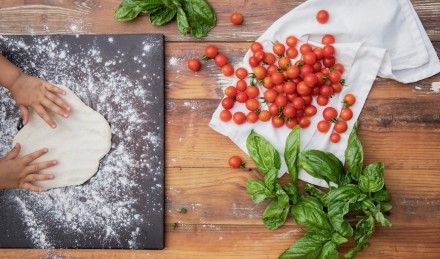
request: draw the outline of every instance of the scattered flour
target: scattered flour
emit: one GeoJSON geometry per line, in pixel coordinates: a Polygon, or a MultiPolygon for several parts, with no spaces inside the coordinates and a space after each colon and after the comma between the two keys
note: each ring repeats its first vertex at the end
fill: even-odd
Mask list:
{"type": "Polygon", "coordinates": [[[440,82],[433,82],[431,86],[431,90],[435,93],[440,93],[440,82]]]}

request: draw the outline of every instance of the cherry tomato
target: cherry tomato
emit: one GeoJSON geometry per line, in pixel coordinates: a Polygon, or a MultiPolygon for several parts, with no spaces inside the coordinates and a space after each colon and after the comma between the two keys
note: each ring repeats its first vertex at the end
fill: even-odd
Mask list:
{"type": "Polygon", "coordinates": [[[351,109],[349,108],[343,108],[340,113],[340,117],[344,120],[347,121],[351,119],[352,119],[353,115],[353,113],[351,109]]]}
{"type": "MultiPolygon", "coordinates": [[[[323,74],[328,76],[331,71],[329,67],[324,67],[321,69],[321,71],[323,74]]],[[[323,65],[325,66],[325,64],[323,65]]]]}
{"type": "Polygon", "coordinates": [[[248,98],[253,99],[253,98],[257,98],[260,92],[258,87],[254,86],[248,86],[246,90],[246,95],[247,93],[248,98]]]}
{"type": "Polygon", "coordinates": [[[237,93],[237,88],[236,88],[233,86],[228,86],[224,91],[225,95],[231,97],[235,97],[237,93]]]}
{"type": "Polygon", "coordinates": [[[345,104],[347,105],[345,106],[350,106],[354,105],[356,101],[356,97],[352,94],[346,94],[343,99],[345,104]]]}
{"type": "Polygon", "coordinates": [[[293,36],[288,36],[286,39],[286,45],[290,47],[295,47],[298,41],[298,38],[292,35],[293,36]]]}
{"type": "Polygon", "coordinates": [[[240,79],[244,79],[248,76],[248,72],[245,68],[241,67],[240,67],[236,69],[235,73],[236,77],[240,79]]]}
{"type": "Polygon", "coordinates": [[[323,51],[321,47],[315,47],[317,48],[313,49],[313,51],[316,56],[317,60],[322,60],[323,58],[323,51]]]}
{"type": "Polygon", "coordinates": [[[234,74],[234,68],[231,64],[227,64],[223,66],[222,69],[222,74],[225,76],[230,76],[234,74]]]}
{"type": "Polygon", "coordinates": [[[304,115],[309,117],[314,116],[317,112],[317,108],[313,105],[309,105],[305,107],[304,110],[304,115]]]}
{"type": "Polygon", "coordinates": [[[280,94],[276,97],[275,102],[275,104],[279,105],[277,106],[281,106],[283,107],[287,105],[288,101],[287,97],[284,95],[280,94]]]}
{"type": "Polygon", "coordinates": [[[335,42],[335,37],[333,35],[329,34],[325,34],[322,38],[321,43],[325,45],[334,44],[335,42]]]}
{"type": "Polygon", "coordinates": [[[277,116],[273,116],[272,119],[272,123],[273,127],[278,128],[282,127],[284,124],[284,119],[277,116]]]}
{"type": "Polygon", "coordinates": [[[328,104],[329,100],[329,99],[330,98],[326,97],[319,95],[316,100],[318,104],[318,105],[322,106],[326,106],[328,104]]]}
{"type": "Polygon", "coordinates": [[[308,64],[304,64],[304,66],[303,64],[300,70],[300,74],[303,76],[307,75],[305,74],[313,73],[314,71],[312,66],[308,64]]]}
{"type": "Polygon", "coordinates": [[[291,66],[291,62],[289,57],[283,56],[285,57],[281,57],[278,61],[278,66],[283,69],[286,69],[291,66]]]}
{"type": "Polygon", "coordinates": [[[278,105],[274,103],[272,103],[269,107],[269,111],[271,115],[276,116],[278,116],[280,114],[280,110],[278,105]]]}
{"type": "Polygon", "coordinates": [[[320,87],[318,86],[316,86],[312,88],[312,91],[311,95],[315,96],[319,95],[320,87]]]}
{"type": "Polygon", "coordinates": [[[244,80],[238,80],[236,84],[236,88],[237,90],[242,92],[246,90],[247,86],[247,82],[244,80]]]}
{"type": "Polygon", "coordinates": [[[318,79],[318,83],[316,84],[320,85],[324,85],[325,84],[324,75],[325,77],[324,73],[320,72],[316,72],[315,75],[316,75],[318,79]]]}
{"type": "Polygon", "coordinates": [[[273,88],[273,85],[272,80],[270,76],[266,76],[263,80],[263,87],[267,89],[269,89],[273,88]]]}
{"type": "Polygon", "coordinates": [[[347,129],[348,127],[346,122],[342,120],[338,120],[335,124],[334,126],[334,130],[338,133],[344,133],[347,129]]]}
{"type": "Polygon", "coordinates": [[[289,81],[283,84],[283,92],[287,94],[291,94],[296,92],[296,84],[293,82],[289,81]]]}
{"type": "Polygon", "coordinates": [[[325,120],[321,120],[317,125],[317,128],[319,132],[324,133],[328,132],[330,128],[330,126],[331,126],[329,122],[325,120]]]}
{"type": "Polygon", "coordinates": [[[260,63],[260,61],[255,58],[256,57],[251,56],[248,61],[249,61],[249,65],[252,67],[257,67],[260,63]]]}
{"type": "Polygon", "coordinates": [[[323,57],[326,58],[330,58],[334,56],[335,54],[335,48],[331,45],[325,45],[323,48],[323,57]]]}
{"type": "Polygon", "coordinates": [[[265,59],[266,53],[263,51],[265,50],[257,50],[253,55],[254,58],[260,62],[263,61],[264,57],[265,59]]]}
{"type": "Polygon", "coordinates": [[[303,55],[308,52],[312,52],[312,46],[310,44],[306,43],[304,45],[303,43],[300,47],[300,53],[303,55]]]}
{"type": "Polygon", "coordinates": [[[245,103],[248,99],[248,97],[246,93],[244,92],[238,92],[235,98],[236,98],[236,101],[240,103],[245,103]]]}
{"type": "Polygon", "coordinates": [[[339,134],[335,132],[331,134],[330,137],[330,141],[334,143],[338,143],[339,142],[341,138],[340,134],[339,134]]]}
{"type": "Polygon", "coordinates": [[[264,98],[266,102],[271,103],[275,102],[275,100],[278,95],[278,93],[273,89],[269,89],[264,92],[264,98]]]}
{"type": "Polygon", "coordinates": [[[327,121],[331,121],[336,119],[338,115],[338,113],[336,109],[332,107],[328,107],[324,109],[322,114],[325,120],[327,121]]]}
{"type": "Polygon", "coordinates": [[[286,52],[286,56],[290,58],[291,59],[296,58],[298,54],[298,50],[294,47],[291,47],[287,48],[286,52]]]}
{"type": "Polygon", "coordinates": [[[267,74],[270,75],[271,75],[278,72],[278,68],[277,66],[272,64],[273,65],[269,65],[267,68],[267,74]]]}
{"type": "Polygon", "coordinates": [[[233,119],[235,123],[239,125],[244,123],[246,120],[246,115],[242,112],[238,111],[233,114],[233,119]]]}
{"type": "Polygon", "coordinates": [[[216,46],[212,45],[208,45],[205,49],[205,54],[204,59],[211,59],[215,58],[216,55],[217,57],[218,51],[218,50],[216,46]]]}
{"type": "Polygon", "coordinates": [[[340,72],[336,70],[332,71],[331,71],[328,77],[329,77],[329,80],[333,83],[338,83],[341,79],[342,76],[340,72]]]}
{"type": "Polygon", "coordinates": [[[302,128],[308,128],[306,127],[310,126],[311,122],[309,118],[310,117],[302,117],[298,119],[298,125],[302,128]]]}
{"type": "Polygon", "coordinates": [[[253,69],[253,73],[254,75],[257,80],[261,80],[265,78],[267,73],[266,67],[265,69],[263,66],[258,66],[253,69]]]}
{"type": "Polygon", "coordinates": [[[236,13],[232,13],[230,17],[230,21],[235,25],[240,25],[242,24],[244,19],[242,15],[243,14],[238,13],[234,12],[236,13]]]}
{"type": "MultiPolygon", "coordinates": [[[[332,57],[330,58],[324,58],[323,61],[323,65],[328,68],[333,67],[331,66],[335,65],[336,60],[334,59],[336,58],[332,57]]],[[[329,70],[328,74],[330,72],[329,70]]]]}
{"type": "Polygon", "coordinates": [[[284,55],[285,51],[285,47],[282,43],[278,42],[276,42],[273,46],[273,53],[274,53],[279,56],[280,56],[284,55]]]}
{"type": "Polygon", "coordinates": [[[303,81],[307,86],[311,87],[315,86],[316,83],[317,85],[318,80],[317,76],[313,73],[309,73],[304,76],[303,81]]]}
{"type": "Polygon", "coordinates": [[[312,65],[315,64],[316,60],[316,56],[314,52],[312,51],[304,53],[302,58],[306,64],[312,65]]]}
{"type": "Polygon", "coordinates": [[[252,111],[248,113],[246,117],[247,122],[252,123],[256,123],[258,121],[258,117],[259,117],[257,113],[254,111],[252,111]]]}
{"type": "Polygon", "coordinates": [[[259,114],[259,120],[263,122],[269,121],[271,117],[271,116],[270,112],[266,110],[262,110],[259,114]]]}
{"type": "Polygon", "coordinates": [[[285,123],[286,126],[290,129],[292,129],[298,124],[296,119],[294,118],[288,118],[285,123]]]}
{"type": "Polygon", "coordinates": [[[305,106],[307,106],[311,104],[313,99],[311,95],[304,95],[306,96],[301,96],[301,97],[304,101],[305,102],[305,106]]]}
{"type": "Polygon", "coordinates": [[[283,88],[283,84],[279,84],[278,86],[277,84],[274,88],[278,94],[283,94],[284,92],[283,88]]]}
{"type": "Polygon", "coordinates": [[[282,112],[285,117],[287,117],[291,118],[296,116],[296,110],[294,106],[290,105],[286,105],[283,109],[282,112]]]}
{"type": "Polygon", "coordinates": [[[296,89],[297,93],[302,96],[310,95],[312,91],[312,88],[307,85],[304,81],[302,81],[298,83],[296,89]]]}
{"type": "Polygon", "coordinates": [[[258,100],[254,99],[248,99],[245,104],[247,109],[250,111],[256,111],[260,106],[260,104],[258,100]]]}
{"type": "Polygon", "coordinates": [[[273,84],[276,85],[282,84],[284,80],[284,77],[282,73],[276,72],[271,75],[271,79],[273,84]]]}
{"type": "Polygon", "coordinates": [[[188,59],[187,65],[189,69],[195,72],[199,71],[201,67],[201,64],[199,60],[194,58],[193,58],[189,60],[188,59]]]}
{"type": "Polygon", "coordinates": [[[305,107],[305,103],[304,99],[300,97],[297,97],[293,99],[292,104],[295,109],[299,110],[304,108],[305,107]]]}
{"type": "Polygon", "coordinates": [[[344,69],[345,69],[343,65],[339,63],[336,63],[334,66],[335,70],[339,71],[342,75],[344,73],[344,69]]]}
{"type": "Polygon", "coordinates": [[[223,108],[227,110],[231,109],[234,105],[234,101],[232,97],[227,97],[222,100],[222,104],[223,108]]]}
{"type": "Polygon", "coordinates": [[[227,122],[231,120],[232,116],[231,112],[228,110],[222,110],[220,113],[220,118],[223,122],[227,122]]]}
{"type": "Polygon", "coordinates": [[[324,10],[320,10],[316,15],[316,18],[319,23],[323,24],[327,23],[327,22],[329,19],[329,15],[328,11],[324,10]]]}
{"type": "Polygon", "coordinates": [[[333,89],[330,85],[323,85],[320,87],[319,94],[320,95],[326,97],[330,97],[333,93],[334,90],[333,89]]]}
{"type": "Polygon", "coordinates": [[[297,120],[300,120],[298,119],[304,116],[304,109],[298,109],[297,112],[297,120]]]}
{"type": "Polygon", "coordinates": [[[241,158],[237,156],[231,156],[228,161],[229,166],[234,169],[237,169],[241,167],[245,168],[244,167],[244,163],[243,163],[241,158]]]}
{"type": "Polygon", "coordinates": [[[221,53],[217,55],[214,59],[215,64],[219,67],[222,67],[227,64],[229,60],[227,56],[223,54],[221,54],[221,53]]]}
{"type": "Polygon", "coordinates": [[[333,92],[335,93],[339,93],[341,92],[343,87],[341,83],[337,82],[339,83],[336,83],[332,84],[333,92]]]}
{"type": "Polygon", "coordinates": [[[316,61],[313,65],[313,72],[314,72],[316,73],[321,71],[322,67],[321,63],[320,61],[316,61]]]}
{"type": "Polygon", "coordinates": [[[272,53],[266,53],[264,59],[263,57],[263,62],[268,65],[270,65],[274,64],[274,63],[276,60],[276,58],[274,54],[272,53]]]}
{"type": "Polygon", "coordinates": [[[292,102],[294,98],[299,97],[299,96],[296,92],[292,94],[288,94],[286,95],[290,103],[291,102],[292,102]]]}
{"type": "Polygon", "coordinates": [[[263,50],[263,47],[261,43],[259,42],[253,42],[250,46],[250,50],[254,53],[259,50],[263,50]]]}
{"type": "Polygon", "coordinates": [[[300,69],[296,66],[290,66],[287,70],[287,76],[292,79],[294,79],[298,77],[300,72],[300,69]]]}

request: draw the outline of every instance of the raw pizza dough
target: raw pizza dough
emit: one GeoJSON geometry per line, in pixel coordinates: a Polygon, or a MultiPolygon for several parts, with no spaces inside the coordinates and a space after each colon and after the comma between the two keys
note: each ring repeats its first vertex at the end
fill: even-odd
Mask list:
{"type": "Polygon", "coordinates": [[[66,94],[63,98],[72,108],[71,113],[67,119],[53,113],[51,115],[57,125],[56,129],[51,128],[35,111],[31,110],[29,121],[16,135],[14,140],[13,147],[18,141],[22,148],[19,156],[26,155],[43,148],[48,148],[49,152],[34,162],[41,162],[51,160],[57,160],[58,164],[56,166],[40,171],[46,173],[51,173],[55,175],[55,179],[46,181],[40,181],[35,183],[45,189],[49,189],[73,185],[78,185],[82,184],[92,177],[98,170],[100,159],[108,153],[111,147],[111,132],[109,124],[103,116],[86,105],[71,91],[65,87],[59,86],[65,90],[66,94]]]}

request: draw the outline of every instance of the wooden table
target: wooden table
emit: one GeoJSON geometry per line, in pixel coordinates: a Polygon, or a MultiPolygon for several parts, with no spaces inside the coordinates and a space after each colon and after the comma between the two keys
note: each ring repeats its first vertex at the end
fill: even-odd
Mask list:
{"type": "MultiPolygon", "coordinates": [[[[166,248],[162,251],[103,250],[28,250],[8,249],[0,250],[0,258],[92,258],[275,258],[303,234],[303,229],[290,220],[287,225],[276,231],[269,231],[262,224],[261,217],[264,207],[253,204],[245,189],[246,179],[258,177],[257,171],[239,171],[228,169],[227,160],[231,154],[236,154],[246,158],[248,166],[255,167],[246,156],[228,139],[209,128],[207,123],[223,95],[222,90],[232,79],[225,79],[211,61],[204,63],[201,71],[195,75],[186,68],[186,59],[201,56],[207,43],[213,43],[231,58],[233,64],[239,64],[250,43],[283,14],[304,1],[254,0],[238,1],[210,0],[217,14],[219,24],[205,39],[197,40],[179,35],[175,23],[160,27],[151,27],[146,16],[129,23],[113,21],[113,13],[121,0],[75,0],[71,1],[21,0],[7,0],[0,3],[0,34],[56,34],[163,33],[166,37],[166,248]],[[237,10],[245,15],[245,23],[241,26],[231,26],[228,15],[237,10]],[[178,212],[181,208],[189,210],[185,215],[178,212]],[[177,228],[171,227],[177,221],[177,228]]],[[[393,195],[392,228],[378,227],[370,247],[360,254],[358,258],[440,258],[440,97],[439,88],[440,74],[419,82],[404,85],[391,80],[377,79],[360,117],[360,138],[364,145],[366,162],[383,161],[387,167],[385,176],[388,189],[393,195]]],[[[436,50],[440,53],[440,4],[434,0],[412,0],[414,5],[436,50]]],[[[343,246],[341,252],[346,252],[349,246],[343,246]]]]}

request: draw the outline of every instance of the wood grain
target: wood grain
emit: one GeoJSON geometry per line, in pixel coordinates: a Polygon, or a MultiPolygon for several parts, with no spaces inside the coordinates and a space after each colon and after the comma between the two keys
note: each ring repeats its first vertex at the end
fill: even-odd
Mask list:
{"type": "MultiPolygon", "coordinates": [[[[304,1],[260,0],[210,0],[217,14],[218,20],[217,27],[205,38],[198,40],[178,34],[175,22],[162,27],[151,26],[146,15],[131,22],[118,22],[113,19],[113,12],[122,0],[83,0],[61,1],[33,0],[6,0],[0,2],[0,34],[51,34],[162,33],[166,35],[166,96],[167,100],[166,131],[166,249],[161,251],[101,250],[39,250],[1,249],[0,258],[222,258],[276,258],[303,233],[303,229],[290,220],[287,225],[276,231],[268,231],[261,222],[261,215],[264,209],[264,205],[254,205],[245,190],[246,179],[261,177],[252,161],[228,139],[208,127],[211,116],[223,95],[222,88],[232,83],[233,78],[225,78],[211,60],[202,63],[202,70],[196,74],[186,69],[186,59],[193,57],[200,57],[207,44],[215,44],[223,53],[227,54],[235,67],[239,66],[250,42],[255,40],[277,19],[304,1]],[[246,159],[249,170],[230,170],[226,162],[231,154],[238,154],[246,159]],[[231,26],[228,15],[238,10],[245,15],[245,23],[241,26],[231,26]],[[178,212],[181,208],[189,210],[185,215],[178,212]],[[174,231],[171,225],[175,222],[179,223],[174,231]]],[[[440,173],[440,94],[433,83],[440,82],[440,74],[412,84],[402,84],[392,80],[376,79],[360,118],[360,129],[359,134],[364,146],[366,163],[381,161],[385,163],[385,175],[387,187],[393,195],[392,228],[378,228],[369,248],[359,254],[358,258],[440,258],[440,173]]],[[[433,0],[412,0],[413,4],[439,56],[440,53],[440,33],[439,24],[440,2],[433,0]]],[[[346,252],[349,246],[343,245],[339,252],[346,252]]],[[[282,177],[283,182],[289,181],[289,177],[282,177]]]]}

